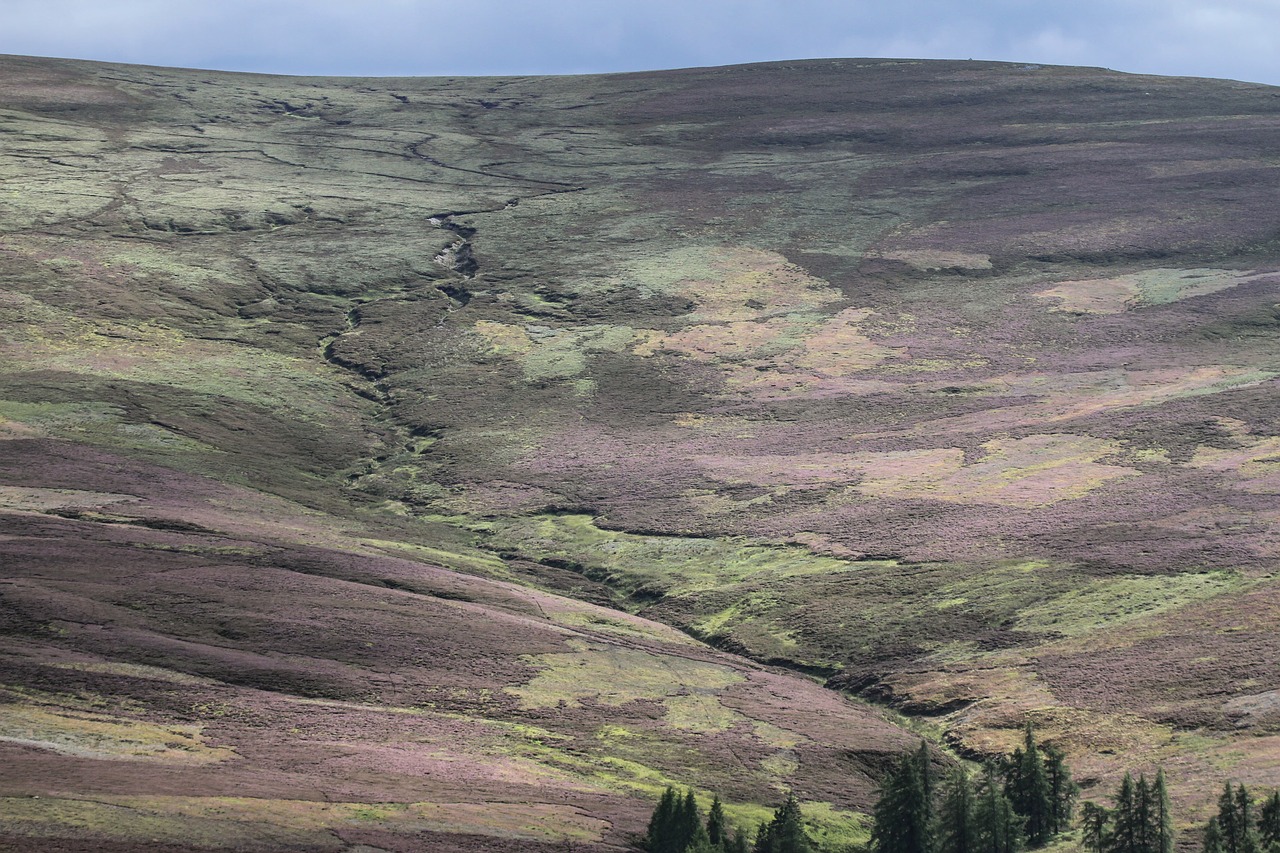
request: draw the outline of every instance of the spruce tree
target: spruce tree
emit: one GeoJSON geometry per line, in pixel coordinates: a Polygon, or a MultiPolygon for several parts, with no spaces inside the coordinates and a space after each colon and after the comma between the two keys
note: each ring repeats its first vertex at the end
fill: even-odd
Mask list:
{"type": "Polygon", "coordinates": [[[1055,835],[1067,831],[1070,827],[1075,802],[1080,789],[1073,780],[1062,751],[1047,745],[1044,750],[1045,758],[1045,768],[1048,784],[1050,803],[1050,834],[1055,835]]]}
{"type": "Polygon", "coordinates": [[[1110,853],[1142,853],[1139,842],[1141,831],[1138,820],[1135,784],[1130,773],[1126,772],[1115,798],[1114,824],[1111,836],[1110,853]]]}
{"type": "Polygon", "coordinates": [[[1152,829],[1151,834],[1155,843],[1150,853],[1174,853],[1174,833],[1170,799],[1168,793],[1164,770],[1159,768],[1151,792],[1151,813],[1152,829]]]}
{"type": "Polygon", "coordinates": [[[937,810],[934,833],[935,853],[977,853],[977,844],[972,785],[966,773],[958,766],[949,775],[942,789],[941,801],[937,810]]]}
{"type": "Polygon", "coordinates": [[[1032,847],[1043,846],[1052,837],[1053,815],[1054,808],[1051,799],[1049,783],[1044,764],[1035,741],[1032,723],[1028,720],[1025,725],[1024,746],[1015,752],[1006,775],[1005,791],[1016,812],[1024,818],[1026,842],[1032,847]]]}
{"type": "Polygon", "coordinates": [[[880,797],[874,808],[874,823],[871,840],[872,848],[877,853],[930,853],[929,824],[930,811],[920,770],[920,762],[915,754],[901,759],[883,783],[880,797]]]}
{"type": "Polygon", "coordinates": [[[769,828],[769,836],[772,847],[769,853],[812,853],[812,846],[803,827],[801,811],[798,803],[793,794],[789,793],[786,802],[779,807],[769,828]]]}
{"type": "Polygon", "coordinates": [[[762,821],[759,825],[757,831],[753,849],[753,853],[774,853],[770,824],[762,821]]]}
{"type": "Polygon", "coordinates": [[[1023,841],[1021,819],[997,782],[994,770],[988,766],[982,790],[976,798],[975,811],[975,827],[978,853],[1017,853],[1022,849],[1023,841]]]}
{"type": "Polygon", "coordinates": [[[1252,803],[1244,784],[1240,784],[1237,789],[1236,800],[1236,808],[1242,832],[1239,853],[1259,853],[1260,848],[1257,828],[1255,824],[1252,803]]]}
{"type": "Polygon", "coordinates": [[[706,828],[706,833],[711,844],[723,848],[728,840],[727,826],[721,800],[718,795],[713,797],[713,802],[708,813],[706,828]]]}
{"type": "Polygon", "coordinates": [[[694,841],[700,832],[705,833],[698,812],[695,794],[690,788],[683,799],[678,802],[674,824],[673,840],[676,846],[675,853],[683,853],[694,841]]]}
{"type": "Polygon", "coordinates": [[[1092,801],[1085,801],[1081,808],[1082,844],[1095,853],[1103,853],[1104,849],[1109,848],[1110,844],[1108,829],[1110,814],[1108,810],[1092,801]]]}
{"type": "Polygon", "coordinates": [[[1215,817],[1209,820],[1206,826],[1203,847],[1203,853],[1224,853],[1223,839],[1220,825],[1218,819],[1215,817]]]}
{"type": "Polygon", "coordinates": [[[704,827],[699,825],[688,845],[684,848],[684,853],[720,853],[724,849],[718,845],[713,845],[710,840],[704,827]]]}
{"type": "Polygon", "coordinates": [[[1280,853],[1280,791],[1272,793],[1271,797],[1265,801],[1260,811],[1258,826],[1261,846],[1264,853],[1280,853]]]}
{"type": "Polygon", "coordinates": [[[1234,789],[1228,780],[1219,801],[1219,811],[1216,821],[1223,853],[1259,853],[1259,846],[1257,830],[1253,821],[1253,811],[1248,792],[1243,784],[1234,789]]]}
{"type": "Polygon", "coordinates": [[[650,820],[646,835],[645,848],[652,853],[682,853],[676,845],[676,822],[678,806],[677,795],[674,788],[669,786],[664,792],[650,820]]]}
{"type": "Polygon", "coordinates": [[[1136,847],[1138,853],[1154,853],[1155,845],[1151,788],[1144,775],[1140,775],[1134,791],[1134,806],[1133,823],[1137,840],[1136,847]]]}
{"type": "Polygon", "coordinates": [[[745,831],[740,827],[736,827],[732,834],[725,843],[724,846],[726,853],[749,853],[750,847],[748,843],[745,831]]]}
{"type": "Polygon", "coordinates": [[[931,811],[933,802],[934,786],[933,770],[927,742],[922,740],[919,748],[916,753],[916,765],[921,781],[927,806],[931,811]]]}

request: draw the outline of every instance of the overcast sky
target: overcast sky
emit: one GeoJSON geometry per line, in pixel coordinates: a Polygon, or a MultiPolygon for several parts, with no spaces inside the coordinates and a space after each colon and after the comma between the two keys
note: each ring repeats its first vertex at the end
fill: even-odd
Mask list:
{"type": "Polygon", "coordinates": [[[1106,67],[1130,72],[1223,77],[1280,85],[1280,0],[797,0],[307,0],[0,0],[0,53],[45,55],[162,65],[297,74],[394,75],[550,74],[654,69],[816,57],[898,57],[990,59],[1106,67]]]}

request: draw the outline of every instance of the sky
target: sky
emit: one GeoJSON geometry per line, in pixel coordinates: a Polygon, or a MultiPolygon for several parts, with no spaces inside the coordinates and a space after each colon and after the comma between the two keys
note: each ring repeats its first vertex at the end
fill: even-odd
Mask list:
{"type": "Polygon", "coordinates": [[[982,59],[1105,67],[1127,72],[1219,77],[1280,85],[1280,0],[863,0],[402,0],[0,0],[0,52],[172,66],[288,74],[403,75],[569,74],[671,68],[824,57],[892,57],[982,59]]]}

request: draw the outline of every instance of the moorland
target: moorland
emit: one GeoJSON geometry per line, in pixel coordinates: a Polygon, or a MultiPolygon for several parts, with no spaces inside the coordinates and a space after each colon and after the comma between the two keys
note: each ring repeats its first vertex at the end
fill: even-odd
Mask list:
{"type": "Polygon", "coordinates": [[[814,836],[832,848],[866,842],[878,782],[925,737],[936,767],[1011,751],[1028,721],[1069,759],[1084,793],[1113,791],[1124,772],[1164,768],[1182,825],[1204,822],[1225,779],[1266,786],[1280,778],[1280,426],[1280,221],[1280,89],[1231,81],[1136,76],[1096,69],[969,61],[828,60],[633,74],[536,78],[299,78],[0,57],[0,847],[54,851],[303,850],[618,850],[634,843],[668,785],[718,793],[731,820],[752,827],[794,791],[814,836]]]}

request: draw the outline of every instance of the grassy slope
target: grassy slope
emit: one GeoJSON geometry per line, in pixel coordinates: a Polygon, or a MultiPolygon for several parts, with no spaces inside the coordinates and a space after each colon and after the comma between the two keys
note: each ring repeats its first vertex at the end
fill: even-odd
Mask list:
{"type": "Polygon", "coordinates": [[[736,821],[752,826],[786,787],[811,800],[816,832],[855,841],[880,768],[913,739],[877,716],[810,683],[710,651],[668,627],[511,584],[512,572],[458,525],[431,522],[352,488],[394,453],[425,461],[431,437],[387,417],[395,389],[375,381],[379,368],[352,370],[330,346],[393,299],[407,317],[441,319],[459,304],[448,292],[462,276],[434,258],[458,239],[433,214],[498,205],[533,188],[430,163],[413,147],[443,137],[429,156],[462,157],[472,143],[453,127],[450,105],[461,96],[418,81],[404,90],[437,105],[406,117],[400,81],[313,83],[18,60],[5,61],[6,206],[1,259],[4,369],[0,381],[0,516],[4,570],[0,678],[1,846],[47,845],[47,849],[405,849],[615,849],[642,831],[654,798],[668,782],[722,792],[736,821]]]}
{"type": "MultiPolygon", "coordinates": [[[[701,632],[729,648],[810,667],[842,684],[932,715],[967,749],[1003,749],[1028,711],[1072,753],[1088,780],[1109,783],[1127,766],[1164,760],[1183,804],[1202,809],[1223,773],[1259,783],[1274,777],[1275,496],[1275,159],[1269,149],[1280,101],[1267,87],[990,63],[816,62],[592,78],[460,80],[305,80],[9,59],[2,112],[9,200],[0,251],[5,372],[0,378],[0,431],[46,455],[89,444],[327,514],[326,548],[374,538],[406,557],[510,577],[600,601],[617,594],[642,613],[701,632]]],[[[569,685],[550,675],[521,699],[530,713],[569,685]]],[[[577,666],[587,650],[569,645],[543,664],[577,666]]],[[[59,505],[48,495],[12,497],[25,512],[59,505]]],[[[601,741],[623,756],[637,741],[618,733],[601,741]]],[[[180,520],[208,512],[166,496],[180,520]]],[[[696,712],[676,701],[670,723],[696,712]]]]}

